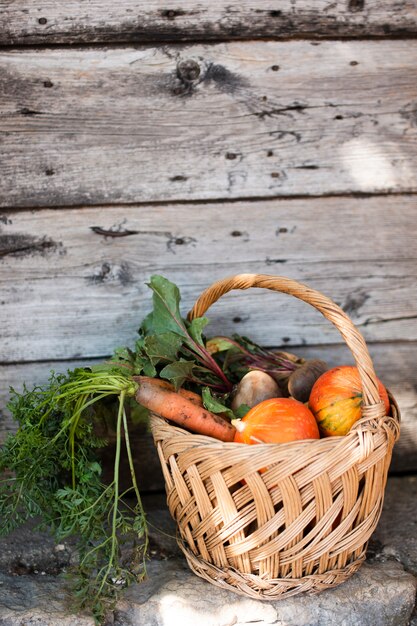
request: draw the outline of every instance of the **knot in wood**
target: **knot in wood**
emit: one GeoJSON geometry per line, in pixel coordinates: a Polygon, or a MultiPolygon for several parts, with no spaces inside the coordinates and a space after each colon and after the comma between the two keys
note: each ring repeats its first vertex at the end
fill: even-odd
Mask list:
{"type": "Polygon", "coordinates": [[[201,72],[201,68],[198,62],[192,59],[187,59],[180,61],[177,65],[177,75],[179,79],[186,83],[191,83],[197,80],[200,76],[201,72]]]}
{"type": "Polygon", "coordinates": [[[365,6],[365,0],[349,0],[348,5],[348,10],[352,12],[356,12],[363,11],[365,6]]]}

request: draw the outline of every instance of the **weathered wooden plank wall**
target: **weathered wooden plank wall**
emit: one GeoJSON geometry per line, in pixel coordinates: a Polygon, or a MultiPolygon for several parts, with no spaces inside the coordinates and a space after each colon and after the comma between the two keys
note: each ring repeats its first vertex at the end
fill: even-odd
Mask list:
{"type": "Polygon", "coordinates": [[[377,36],[413,34],[417,32],[417,8],[414,0],[336,0],[279,0],[212,0],[200,3],[195,0],[150,0],[140,3],[135,0],[125,0],[116,4],[113,0],[69,0],[65,1],[45,0],[35,3],[30,0],[0,0],[0,8],[4,22],[3,27],[0,31],[0,44],[15,44],[148,41],[211,39],[229,39],[301,36],[318,37],[327,36],[350,37],[377,36]]]}
{"type": "Polygon", "coordinates": [[[315,195],[358,192],[417,192],[417,137],[416,116],[417,45],[411,48],[406,40],[391,41],[327,42],[240,42],[206,45],[97,49],[20,50],[0,53],[3,172],[0,182],[0,207],[60,206],[103,203],[315,195]]]}
{"type": "MultiPolygon", "coordinates": [[[[208,283],[231,273],[254,271],[292,276],[332,296],[350,315],[366,336],[378,373],[397,398],[403,411],[403,434],[394,456],[394,470],[417,470],[417,375],[414,363],[417,344],[416,251],[417,175],[417,7],[414,1],[379,2],[375,0],[251,2],[159,2],[59,1],[0,0],[0,59],[0,279],[0,439],[13,427],[5,407],[9,384],[44,382],[50,369],[61,370],[108,356],[116,345],[132,343],[138,323],[149,308],[149,291],[144,284],[152,273],[163,273],[178,283],[184,295],[184,313],[208,283]]],[[[211,332],[243,332],[266,344],[290,346],[295,352],[325,357],[331,365],[350,360],[335,330],[307,306],[275,293],[232,294],[213,307],[211,332]]],[[[144,483],[153,489],[161,486],[149,438],[142,437],[144,483]]]]}
{"type": "MultiPolygon", "coordinates": [[[[417,250],[415,244],[416,201],[414,196],[389,197],[276,200],[198,205],[137,206],[31,211],[22,211],[3,216],[0,237],[0,286],[3,323],[0,350],[4,362],[14,362],[77,358],[92,358],[110,354],[115,346],[131,341],[141,320],[151,308],[151,293],[144,283],[152,273],[160,273],[179,283],[184,297],[184,315],[209,282],[234,273],[252,272],[284,274],[303,281],[333,297],[349,313],[368,341],[417,340],[417,250]],[[19,309],[19,326],[15,319],[16,305],[19,309]],[[124,237],[111,236],[126,232],[132,233],[124,237]]],[[[237,293],[226,297],[213,307],[214,320],[209,332],[239,332],[267,345],[292,345],[341,343],[340,335],[318,312],[295,299],[263,291],[237,293]]]]}

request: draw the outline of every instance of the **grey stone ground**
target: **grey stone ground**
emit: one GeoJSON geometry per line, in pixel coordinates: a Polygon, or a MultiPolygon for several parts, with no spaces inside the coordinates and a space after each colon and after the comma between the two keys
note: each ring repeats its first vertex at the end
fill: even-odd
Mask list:
{"type": "MultiPolygon", "coordinates": [[[[148,566],[148,577],[146,581],[130,588],[119,602],[108,623],[115,626],[243,626],[247,624],[284,626],[417,626],[417,614],[412,614],[415,601],[417,579],[417,477],[390,478],[382,518],[370,546],[368,560],[355,576],[337,588],[314,596],[302,596],[274,602],[257,602],[217,588],[195,576],[188,568],[173,539],[175,528],[163,501],[163,497],[154,496],[145,498],[151,526],[151,561],[148,566]]],[[[55,545],[46,533],[34,533],[28,526],[0,541],[0,626],[93,626],[94,622],[88,615],[72,615],[67,611],[68,597],[63,581],[57,574],[75,559],[75,552],[70,543],[55,545]]]]}

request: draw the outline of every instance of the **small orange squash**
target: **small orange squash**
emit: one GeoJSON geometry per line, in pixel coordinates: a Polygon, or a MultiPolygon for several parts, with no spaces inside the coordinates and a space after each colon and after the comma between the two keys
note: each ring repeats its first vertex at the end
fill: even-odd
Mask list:
{"type": "Polygon", "coordinates": [[[299,401],[289,398],[274,398],[263,401],[251,409],[242,420],[233,420],[236,430],[234,442],[250,444],[267,443],[283,443],[296,440],[319,439],[319,432],[315,418],[308,408],[299,401]]]}
{"type": "MultiPolygon", "coordinates": [[[[359,373],[355,366],[340,366],[327,371],[317,380],[312,389],[309,400],[309,407],[316,419],[322,436],[329,436],[346,435],[352,426],[362,415],[362,388],[359,373]]],[[[390,404],[387,392],[381,381],[377,379],[379,393],[388,415],[390,408],[390,404]]]]}

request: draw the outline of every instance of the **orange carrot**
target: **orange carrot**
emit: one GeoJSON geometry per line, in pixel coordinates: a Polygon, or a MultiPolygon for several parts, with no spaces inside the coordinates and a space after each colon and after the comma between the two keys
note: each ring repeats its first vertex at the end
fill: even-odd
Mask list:
{"type": "Polygon", "coordinates": [[[197,406],[203,407],[203,403],[202,398],[198,394],[188,390],[181,388],[177,391],[183,398],[187,399],[191,402],[197,406]]]}
{"type": "MultiPolygon", "coordinates": [[[[194,404],[198,406],[203,407],[202,397],[196,393],[183,388],[179,388],[176,393],[192,402],[194,404]]],[[[159,386],[160,388],[169,390],[171,391],[175,391],[174,386],[166,380],[155,378],[149,378],[154,382],[155,386],[159,386]]],[[[140,377],[132,377],[138,382],[140,377]]],[[[145,376],[141,378],[146,378],[145,376]]]]}
{"type": "Polygon", "coordinates": [[[231,424],[219,416],[196,404],[195,396],[200,397],[187,391],[188,398],[176,391],[170,384],[160,380],[148,377],[136,376],[132,378],[139,384],[135,397],[137,402],[157,414],[193,432],[213,437],[222,441],[233,441],[236,430],[231,424]]]}

